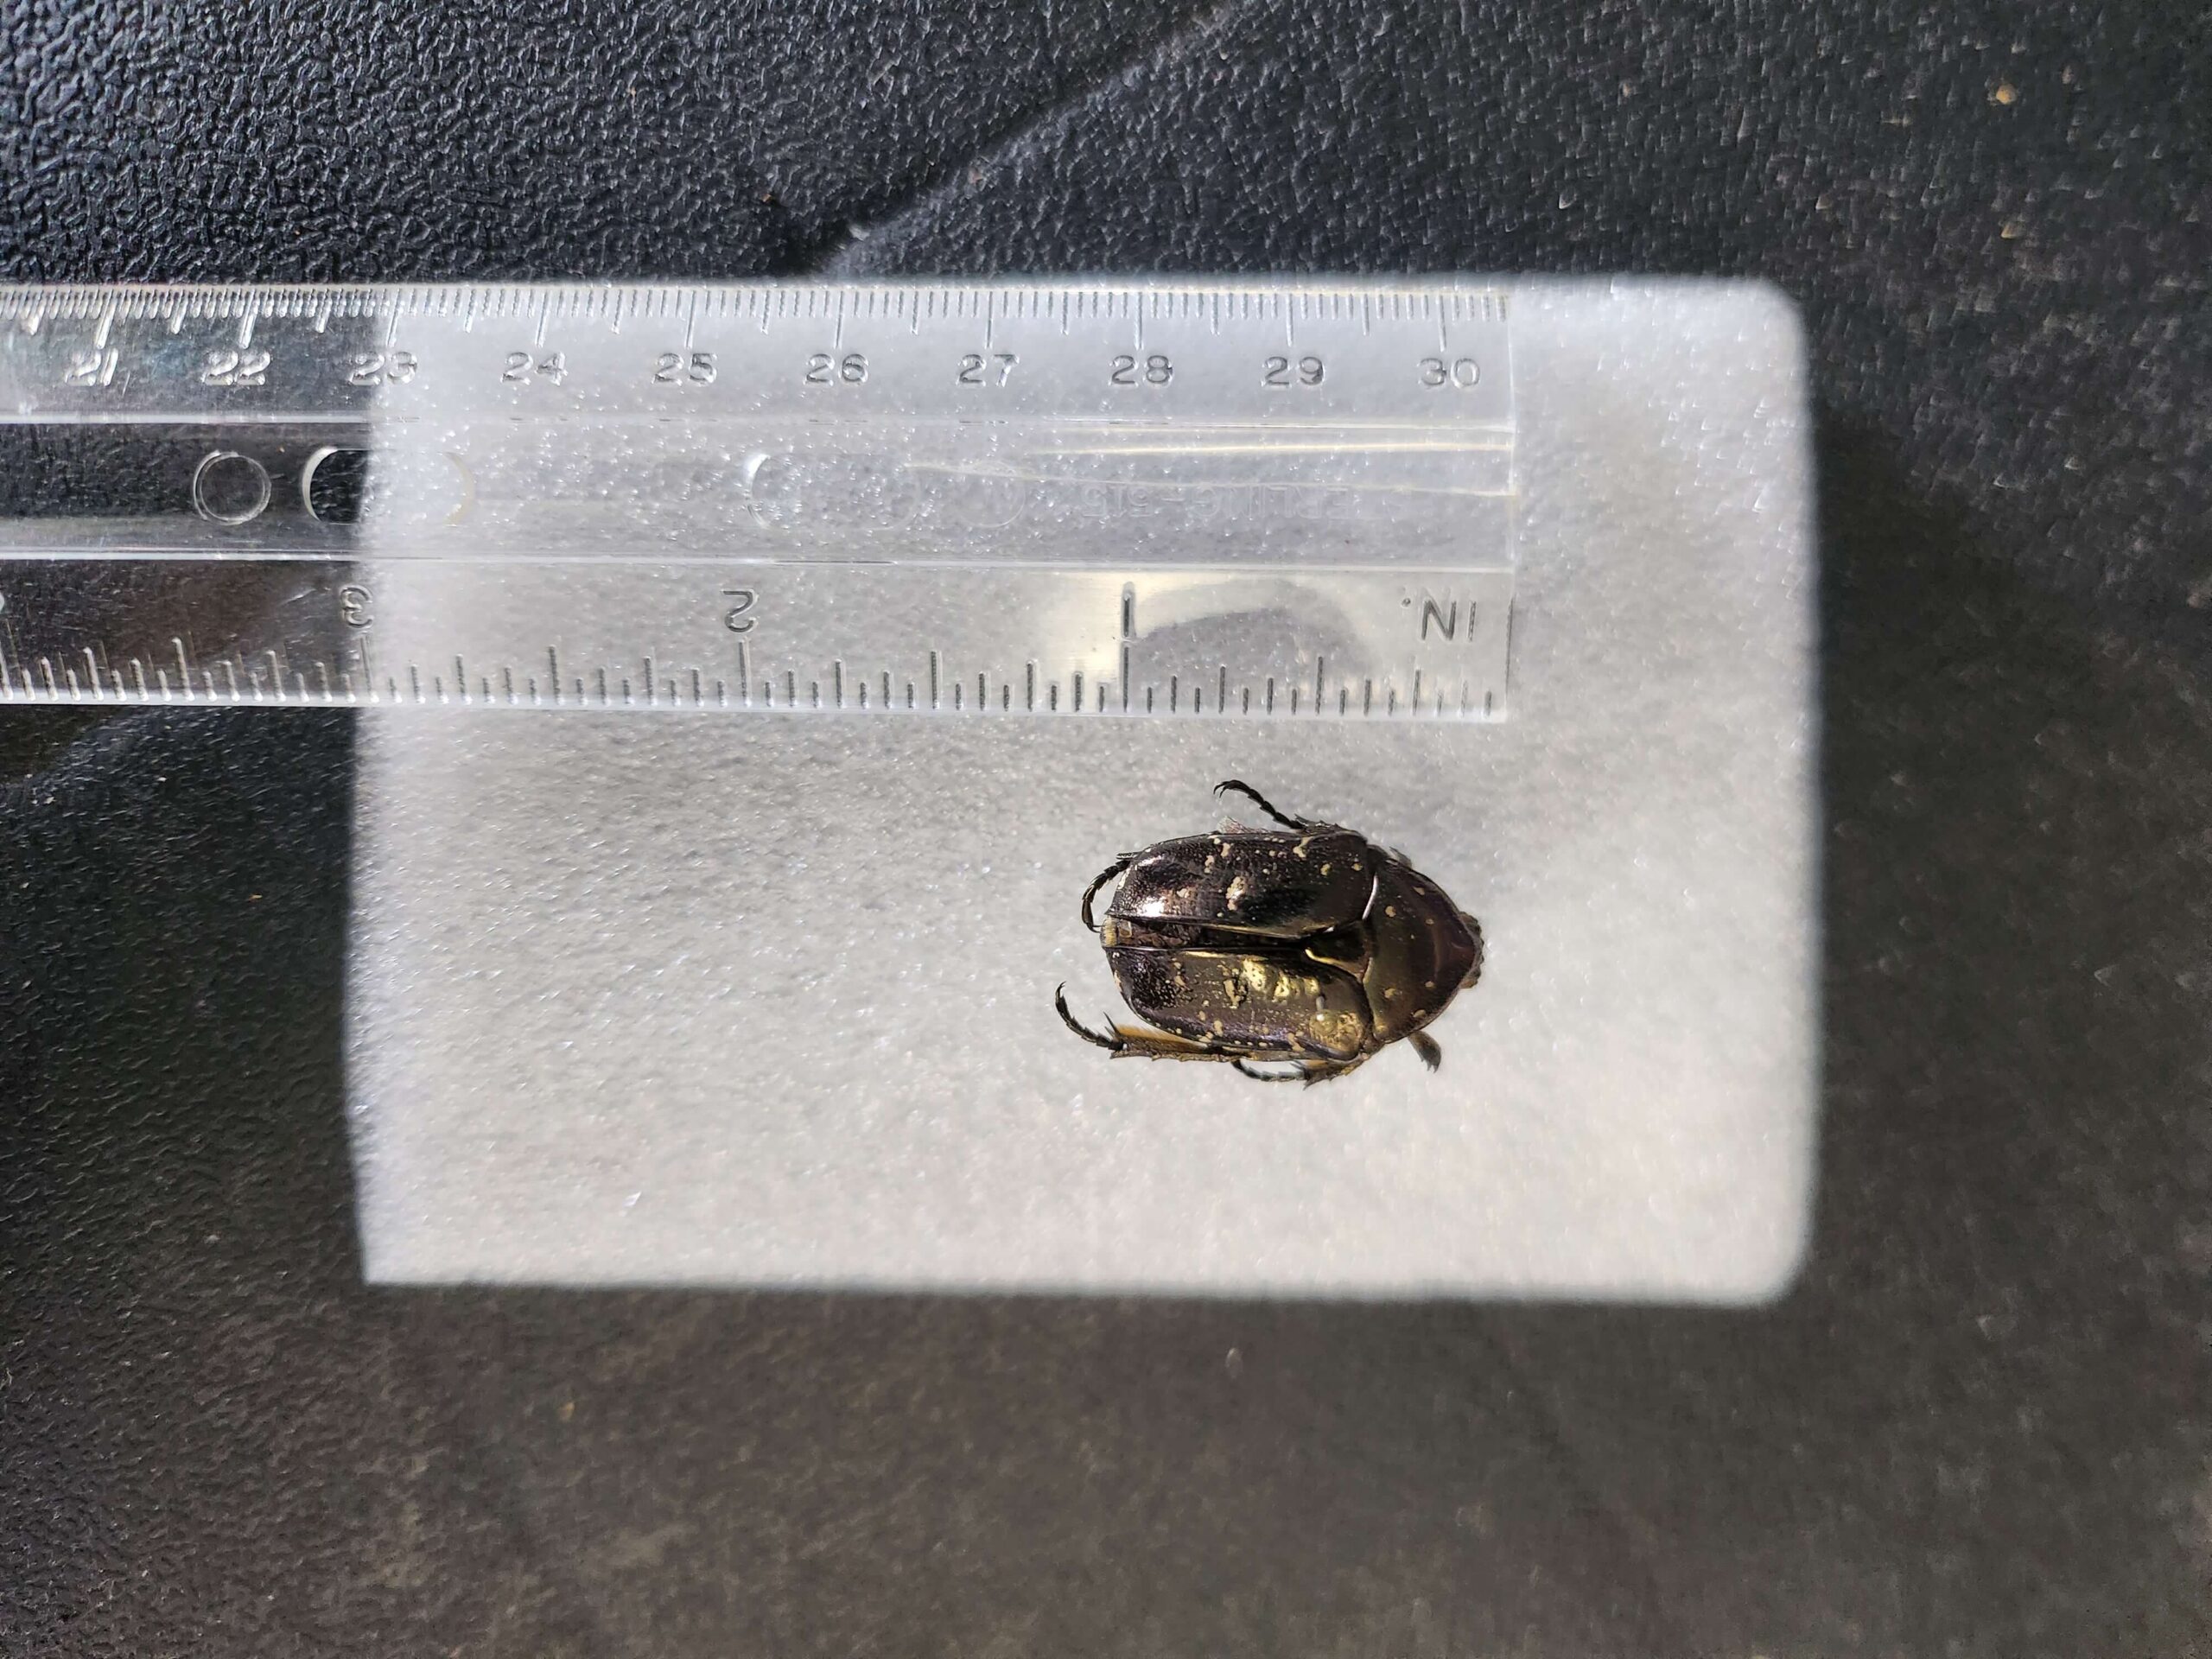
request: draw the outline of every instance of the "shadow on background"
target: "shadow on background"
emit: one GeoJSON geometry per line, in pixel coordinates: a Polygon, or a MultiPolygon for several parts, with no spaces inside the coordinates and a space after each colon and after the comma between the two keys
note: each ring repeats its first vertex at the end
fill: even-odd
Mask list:
{"type": "Polygon", "coordinates": [[[1799,1287],[1770,1310],[1401,1307],[726,1295],[370,1291],[358,1283],[340,1090],[349,730],[324,715],[135,716],[93,729],[0,798],[0,1647],[11,1653],[194,1649],[254,1653],[1371,1655],[2183,1651],[2207,1641],[2212,1554],[2212,1135],[2206,1124],[2212,739],[2201,683],[2029,591],[1889,474],[1875,442],[1831,431],[1822,454],[1827,600],[1827,1077],[1816,1243],[1799,1287]]]}

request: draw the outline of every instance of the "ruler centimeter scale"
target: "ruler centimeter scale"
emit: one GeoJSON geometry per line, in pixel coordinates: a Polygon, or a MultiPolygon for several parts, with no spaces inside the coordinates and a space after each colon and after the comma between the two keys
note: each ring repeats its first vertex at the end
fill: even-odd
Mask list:
{"type": "Polygon", "coordinates": [[[1286,280],[798,284],[0,289],[0,701],[1484,719],[1504,714],[1513,585],[1513,397],[1506,296],[1478,282],[1286,280]]]}

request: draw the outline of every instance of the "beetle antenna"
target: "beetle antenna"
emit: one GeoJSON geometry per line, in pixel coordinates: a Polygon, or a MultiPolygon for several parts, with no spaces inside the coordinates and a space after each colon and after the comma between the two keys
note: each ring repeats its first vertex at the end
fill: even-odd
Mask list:
{"type": "Polygon", "coordinates": [[[1213,792],[1218,797],[1231,791],[1244,796],[1278,823],[1293,830],[1311,830],[1324,827],[1316,822],[1284,813],[1249,785],[1238,779],[1231,779],[1217,785],[1213,792]]]}
{"type": "Polygon", "coordinates": [[[1092,1031],[1077,1021],[1068,1008],[1063,984],[1056,989],[1054,1006],[1060,1018],[1071,1031],[1085,1040],[1110,1052],[1119,1053],[1126,1045],[1120,1038],[1106,1036],[1092,1031]]]}

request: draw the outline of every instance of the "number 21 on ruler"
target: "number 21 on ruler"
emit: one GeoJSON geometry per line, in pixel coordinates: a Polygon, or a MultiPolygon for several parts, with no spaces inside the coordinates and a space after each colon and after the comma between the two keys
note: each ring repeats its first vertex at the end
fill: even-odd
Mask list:
{"type": "Polygon", "coordinates": [[[119,360],[118,350],[112,348],[73,352],[63,377],[65,385],[76,387],[108,386],[112,385],[119,360]]]}

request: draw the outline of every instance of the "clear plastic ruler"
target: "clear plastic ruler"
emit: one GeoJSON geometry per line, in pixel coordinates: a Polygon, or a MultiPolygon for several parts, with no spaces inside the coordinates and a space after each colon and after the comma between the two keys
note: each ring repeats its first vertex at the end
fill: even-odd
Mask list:
{"type": "Polygon", "coordinates": [[[1513,582],[1513,399],[1505,295],[1478,282],[1297,280],[310,288],[62,287],[0,289],[0,701],[1494,720],[1505,713],[1513,582]]]}

